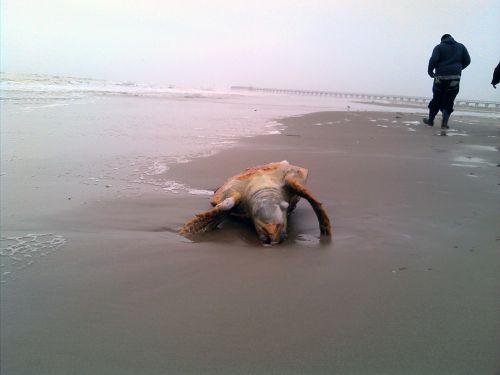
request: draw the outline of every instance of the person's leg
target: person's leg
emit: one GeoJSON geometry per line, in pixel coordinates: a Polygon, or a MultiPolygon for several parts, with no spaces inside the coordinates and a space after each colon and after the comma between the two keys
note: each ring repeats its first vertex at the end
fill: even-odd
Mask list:
{"type": "Polygon", "coordinates": [[[453,109],[454,105],[454,101],[459,91],[459,80],[453,80],[451,81],[447,81],[444,89],[442,113],[443,117],[442,118],[441,129],[449,129],[449,124],[448,124],[451,113],[455,110],[453,109]]]}
{"type": "Polygon", "coordinates": [[[440,87],[440,81],[437,79],[435,79],[433,85],[432,92],[433,90],[433,96],[432,100],[428,103],[429,113],[428,118],[424,118],[423,121],[426,125],[433,126],[434,124],[434,119],[439,111],[441,106],[442,96],[442,91],[440,87]]]}

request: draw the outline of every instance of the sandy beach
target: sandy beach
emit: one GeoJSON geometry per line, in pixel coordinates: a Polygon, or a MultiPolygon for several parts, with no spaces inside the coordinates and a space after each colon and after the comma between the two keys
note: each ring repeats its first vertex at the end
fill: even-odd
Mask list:
{"type": "Polygon", "coordinates": [[[129,182],[108,182],[104,173],[85,174],[90,167],[104,168],[98,157],[81,161],[79,174],[64,174],[64,159],[41,170],[33,160],[26,160],[24,171],[6,170],[6,176],[16,181],[2,197],[2,235],[5,249],[29,241],[47,246],[46,254],[29,261],[1,257],[6,266],[22,266],[12,278],[8,269],[1,287],[1,373],[8,374],[454,374],[494,374],[500,371],[500,229],[498,225],[500,194],[500,121],[497,116],[453,115],[448,136],[439,136],[439,129],[421,125],[421,114],[388,109],[383,112],[318,112],[279,119],[283,131],[239,140],[237,144],[206,157],[169,165],[154,176],[193,188],[174,192],[149,185],[128,190],[129,182]],[[249,223],[231,219],[214,232],[190,240],[176,234],[185,221],[209,207],[209,194],[230,176],[250,166],[282,160],[310,169],[308,185],[324,205],[333,223],[333,241],[320,241],[318,223],[310,206],[302,200],[289,218],[289,239],[277,246],[262,246],[249,223]],[[41,186],[44,195],[37,197],[33,186],[41,186]],[[99,196],[92,191],[99,184],[99,196]]]}

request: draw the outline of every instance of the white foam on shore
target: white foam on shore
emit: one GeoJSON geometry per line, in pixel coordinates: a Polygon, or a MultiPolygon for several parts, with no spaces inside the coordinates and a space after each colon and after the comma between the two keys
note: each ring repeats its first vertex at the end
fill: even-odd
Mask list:
{"type": "Polygon", "coordinates": [[[282,134],[285,128],[282,124],[276,121],[267,121],[265,125],[264,126],[264,130],[263,134],[266,135],[271,135],[282,134]]]}
{"type": "Polygon", "coordinates": [[[50,233],[30,233],[19,236],[4,236],[0,237],[0,281],[4,283],[15,278],[16,272],[34,264],[37,258],[44,257],[54,252],[66,244],[66,239],[61,235],[50,233]]]}
{"type": "Polygon", "coordinates": [[[212,191],[200,189],[195,189],[189,188],[187,191],[189,194],[194,195],[209,196],[211,196],[215,193],[212,191]]]}
{"type": "Polygon", "coordinates": [[[152,163],[154,164],[148,168],[145,173],[147,175],[154,175],[152,176],[159,175],[164,173],[168,170],[168,166],[165,163],[158,160],[156,160],[152,163]]]}
{"type": "Polygon", "coordinates": [[[489,162],[488,161],[482,158],[469,156],[458,156],[453,159],[454,162],[460,164],[464,164],[478,166],[481,164],[486,164],[489,162]]]}
{"type": "Polygon", "coordinates": [[[166,181],[163,183],[163,187],[162,189],[166,192],[177,194],[180,193],[185,192],[192,195],[205,196],[212,196],[214,192],[208,190],[192,188],[185,184],[177,182],[178,181],[166,181]]]}
{"type": "MultiPolygon", "coordinates": [[[[176,163],[187,163],[198,157],[203,157],[207,155],[203,153],[188,157],[176,158],[178,157],[169,158],[165,160],[153,160],[151,165],[145,167],[145,172],[142,173],[140,168],[134,170],[136,177],[125,181],[129,184],[139,185],[152,187],[156,190],[162,190],[165,192],[176,194],[181,193],[187,193],[193,195],[211,196],[214,192],[206,190],[195,188],[181,182],[169,179],[168,176],[169,164],[176,163]]],[[[134,164],[142,164],[139,161],[134,164]]],[[[125,189],[131,189],[130,186],[125,189]]],[[[213,151],[208,154],[213,154],[213,151]]]]}
{"type": "Polygon", "coordinates": [[[500,151],[499,148],[495,147],[496,146],[480,145],[466,145],[467,148],[469,148],[481,151],[491,151],[496,152],[500,151]]]}
{"type": "Polygon", "coordinates": [[[173,193],[178,193],[182,191],[188,191],[189,187],[188,187],[184,184],[174,181],[164,181],[163,184],[162,189],[165,191],[173,193]]]}
{"type": "Polygon", "coordinates": [[[471,168],[475,168],[479,167],[479,165],[471,164],[454,163],[450,164],[451,166],[462,167],[471,168]]]}

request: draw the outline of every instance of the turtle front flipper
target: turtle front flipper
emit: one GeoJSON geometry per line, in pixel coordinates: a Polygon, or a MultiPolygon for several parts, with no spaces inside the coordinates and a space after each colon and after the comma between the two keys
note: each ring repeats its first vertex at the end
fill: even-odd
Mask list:
{"type": "Polygon", "coordinates": [[[237,205],[241,199],[239,193],[235,193],[224,200],[213,208],[197,215],[185,224],[180,231],[180,235],[185,235],[201,233],[213,230],[228,216],[233,207],[237,205]]]}
{"type": "Polygon", "coordinates": [[[311,205],[319,221],[320,231],[322,235],[331,236],[332,232],[331,224],[328,216],[322,205],[306,187],[296,179],[290,176],[285,178],[285,187],[289,189],[292,192],[307,200],[311,205]]]}
{"type": "Polygon", "coordinates": [[[228,211],[225,211],[220,208],[216,207],[206,211],[198,214],[193,218],[186,223],[179,232],[181,235],[185,235],[201,233],[213,230],[225,219],[228,214],[228,211]]]}

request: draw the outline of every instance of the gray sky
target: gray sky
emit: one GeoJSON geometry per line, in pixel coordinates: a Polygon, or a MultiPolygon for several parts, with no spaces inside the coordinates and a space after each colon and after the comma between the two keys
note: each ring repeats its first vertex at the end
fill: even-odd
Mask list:
{"type": "Polygon", "coordinates": [[[490,84],[493,70],[500,60],[500,0],[419,0],[382,1],[378,0],[297,1],[267,0],[156,1],[152,0],[1,0],[1,70],[5,72],[54,74],[115,80],[203,87],[219,87],[241,85],[431,96],[431,81],[426,72],[429,56],[443,33],[449,33],[468,48],[473,63],[463,73],[459,97],[500,100],[500,89],[494,90],[490,84]]]}

